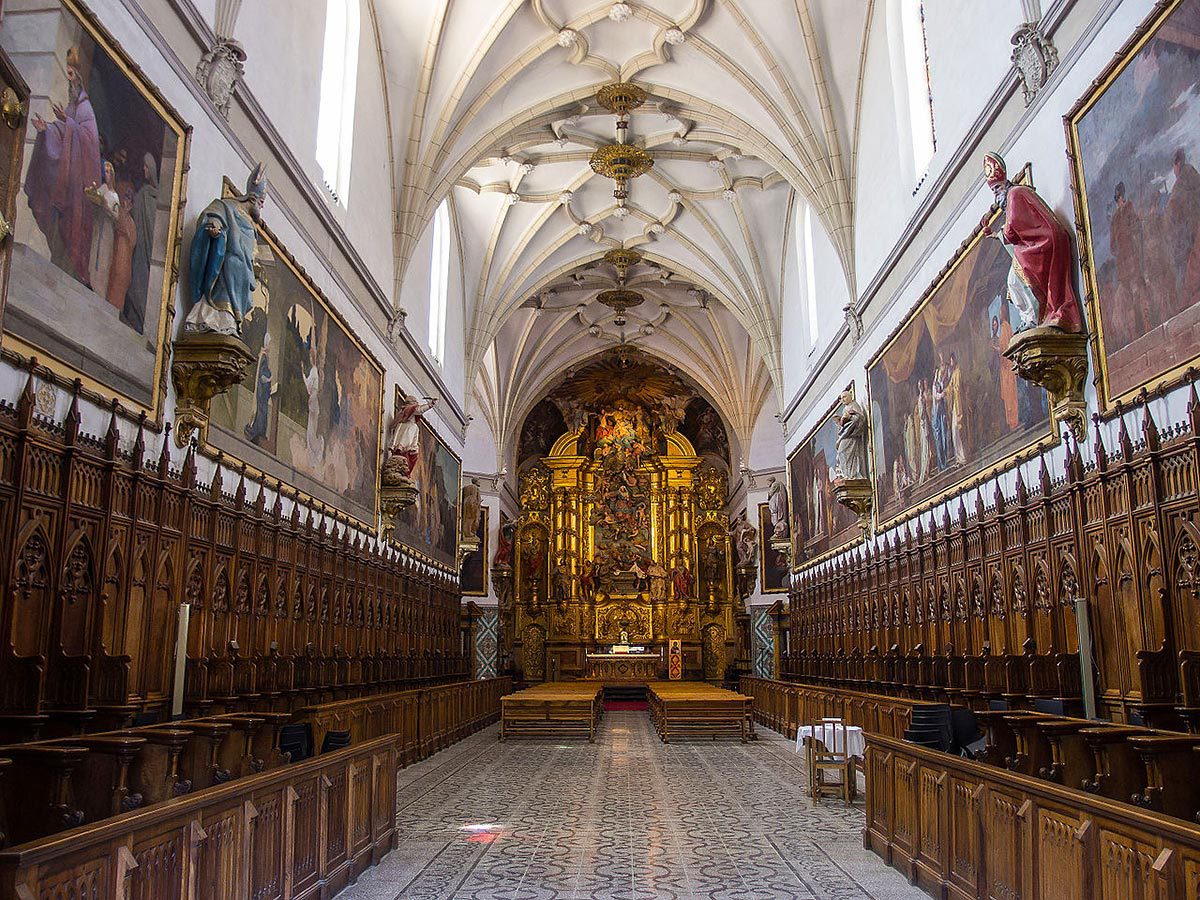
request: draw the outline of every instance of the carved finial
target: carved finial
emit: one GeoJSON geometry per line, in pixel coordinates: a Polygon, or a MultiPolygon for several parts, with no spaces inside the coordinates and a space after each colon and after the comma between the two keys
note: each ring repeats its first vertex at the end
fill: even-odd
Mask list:
{"type": "Polygon", "coordinates": [[[190,490],[195,487],[197,470],[195,457],[196,451],[196,447],[195,442],[189,441],[186,449],[184,462],[181,473],[181,482],[186,489],[190,490]]]}
{"type": "Polygon", "coordinates": [[[223,468],[224,454],[218,450],[216,457],[216,466],[210,489],[210,495],[213,500],[220,500],[222,495],[223,483],[223,468]]]}
{"type": "Polygon", "coordinates": [[[137,469],[143,469],[145,462],[145,428],[147,419],[147,415],[145,411],[140,411],[138,419],[138,426],[132,450],[133,466],[137,469]]]}
{"type": "Polygon", "coordinates": [[[80,432],[81,424],[81,415],[79,407],[79,398],[82,387],[81,379],[75,378],[72,385],[72,398],[64,424],[64,438],[67,445],[74,444],[80,432]]]}
{"type": "Polygon", "coordinates": [[[1140,397],[1142,403],[1143,415],[1141,425],[1144,440],[1149,451],[1154,452],[1160,448],[1159,431],[1151,413],[1150,402],[1147,390],[1143,387],[1140,397]]]}
{"type": "Polygon", "coordinates": [[[1197,393],[1196,381],[1200,371],[1193,367],[1187,370],[1186,375],[1189,381],[1189,397],[1187,407],[1190,424],[1194,435],[1200,436],[1200,397],[1197,393]]]}
{"type": "Polygon", "coordinates": [[[1097,470],[1104,471],[1108,468],[1108,457],[1103,438],[1103,434],[1100,425],[1100,418],[1099,414],[1093,414],[1092,419],[1094,428],[1093,437],[1093,448],[1094,458],[1097,470]]]}
{"type": "Polygon", "coordinates": [[[1006,506],[1005,497],[1001,489],[998,480],[993,487],[993,503],[997,516],[1004,513],[1006,506]]]}
{"type": "Polygon", "coordinates": [[[1015,492],[1018,504],[1023,507],[1028,502],[1028,492],[1026,484],[1023,477],[1022,468],[1018,467],[1016,470],[1016,477],[1015,492]]]}
{"type": "Polygon", "coordinates": [[[1052,482],[1045,456],[1044,451],[1040,455],[1039,482],[1040,490],[1043,498],[1049,497],[1052,487],[1052,482]]]}
{"type": "Polygon", "coordinates": [[[1121,454],[1123,459],[1128,462],[1132,458],[1133,452],[1133,446],[1124,417],[1124,408],[1119,402],[1116,406],[1116,410],[1118,422],[1118,442],[1121,454]]]}
{"type": "Polygon", "coordinates": [[[36,379],[37,359],[35,356],[29,359],[28,374],[26,381],[17,403],[17,408],[19,423],[22,428],[28,428],[32,421],[36,403],[36,388],[35,383],[36,379]]]}
{"type": "Polygon", "coordinates": [[[106,431],[104,444],[106,457],[109,459],[115,459],[119,448],[119,435],[118,420],[119,400],[116,398],[112,398],[110,406],[110,416],[108,426],[106,431]]]}
{"type": "Polygon", "coordinates": [[[246,487],[247,465],[243,462],[240,467],[238,484],[235,493],[235,504],[238,509],[243,509],[245,506],[245,502],[247,494],[246,487]]]}

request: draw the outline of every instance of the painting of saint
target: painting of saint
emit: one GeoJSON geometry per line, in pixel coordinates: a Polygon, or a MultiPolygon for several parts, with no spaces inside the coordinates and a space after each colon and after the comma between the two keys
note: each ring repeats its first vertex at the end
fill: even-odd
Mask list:
{"type": "Polygon", "coordinates": [[[464,596],[486,597],[488,593],[487,576],[488,544],[488,523],[489,509],[485,505],[481,510],[476,532],[479,548],[467,554],[460,569],[460,585],[464,596]]]}
{"type": "Polygon", "coordinates": [[[719,458],[727,468],[730,464],[729,440],[724,424],[716,410],[703,398],[697,397],[688,402],[685,412],[683,422],[679,429],[692,444],[698,456],[719,458]]]}
{"type": "MultiPolygon", "coordinates": [[[[419,431],[419,452],[410,476],[420,490],[416,503],[400,512],[395,518],[394,539],[451,566],[456,565],[459,528],[459,506],[461,491],[461,462],[422,417],[417,420],[419,431]]],[[[402,395],[398,388],[397,404],[402,395]]]]}
{"type": "Polygon", "coordinates": [[[765,594],[786,592],[788,588],[788,577],[791,570],[787,551],[775,549],[771,544],[772,515],[768,503],[759,503],[759,522],[758,537],[760,542],[759,555],[761,569],[760,576],[761,591],[765,594]]]}
{"type": "Polygon", "coordinates": [[[1129,50],[1113,62],[1067,117],[1077,212],[1087,245],[1083,265],[1100,379],[1100,401],[1105,410],[1145,386],[1173,380],[1200,355],[1200,214],[1200,24],[1200,0],[1179,0],[1161,7],[1142,25],[1129,50]]]}
{"type": "Polygon", "coordinates": [[[978,232],[867,366],[877,507],[882,528],[946,495],[964,482],[1005,463],[1036,441],[1052,438],[1048,406],[1044,391],[1018,378],[1002,354],[1020,326],[1020,319],[1006,292],[1010,258],[998,241],[984,241],[978,232]]]}
{"type": "MultiPolygon", "coordinates": [[[[836,445],[839,428],[837,413],[841,406],[839,401],[833,405],[793,452],[788,461],[788,472],[791,500],[791,532],[794,566],[809,564],[854,542],[859,536],[858,517],[836,501],[831,484],[836,477],[836,445]]],[[[846,390],[853,391],[853,384],[846,390]]]]}
{"type": "Polygon", "coordinates": [[[130,407],[158,418],[167,323],[166,306],[172,294],[187,147],[187,127],[86,10],[71,0],[6,9],[0,29],[0,46],[30,85],[31,97],[15,229],[5,342],[20,352],[35,354],[66,377],[81,377],[85,385],[108,395],[116,391],[130,407]]]}
{"type": "Polygon", "coordinates": [[[531,458],[539,458],[548,454],[557,439],[567,431],[567,426],[559,409],[551,400],[542,400],[533,409],[526,418],[522,429],[518,446],[518,462],[522,463],[531,458]]]}
{"type": "Polygon", "coordinates": [[[300,271],[267,227],[258,223],[255,259],[259,277],[241,333],[255,360],[243,382],[213,400],[208,443],[259,470],[282,479],[335,508],[369,524],[375,521],[381,438],[382,368],[335,315],[322,295],[300,271]]]}

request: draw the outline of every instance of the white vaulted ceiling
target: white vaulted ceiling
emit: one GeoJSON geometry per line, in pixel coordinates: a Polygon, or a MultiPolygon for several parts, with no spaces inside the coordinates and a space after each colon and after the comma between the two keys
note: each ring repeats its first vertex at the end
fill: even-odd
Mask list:
{"type": "Polygon", "coordinates": [[[386,71],[395,155],[396,259],[401,282],[438,203],[450,195],[463,252],[466,360],[474,402],[499,442],[512,442],[524,416],[558,374],[622,340],[676,364],[709,393],[743,448],[768,397],[781,401],[781,315],[784,275],[797,196],[809,202],[829,236],[853,296],[854,165],[863,50],[875,0],[575,0],[376,0],[374,13],[386,71]],[[654,168],[629,184],[628,216],[617,216],[612,181],[592,173],[588,161],[593,149],[615,139],[615,116],[595,101],[596,90],[613,81],[634,81],[650,96],[632,116],[628,139],[652,153],[654,168]],[[647,297],[622,329],[593,297],[615,283],[615,273],[600,257],[621,246],[640,250],[646,260],[628,276],[647,297]]]}

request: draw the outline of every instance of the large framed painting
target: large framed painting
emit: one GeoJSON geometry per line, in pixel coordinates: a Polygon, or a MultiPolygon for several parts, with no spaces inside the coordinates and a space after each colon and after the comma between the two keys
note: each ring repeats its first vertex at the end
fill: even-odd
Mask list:
{"type": "Polygon", "coordinates": [[[972,480],[984,478],[1012,464],[1035,445],[1056,440],[1044,390],[1018,378],[1003,354],[1021,320],[1007,297],[1006,282],[1012,260],[999,240],[984,238],[981,228],[966,242],[868,365],[868,391],[871,419],[871,451],[876,477],[876,506],[881,530],[940,502],[972,480]]]}
{"type": "Polygon", "coordinates": [[[5,349],[38,357],[60,380],[80,379],[85,389],[109,398],[116,392],[126,407],[161,422],[167,344],[174,292],[190,129],[85,6],[75,0],[51,0],[34,4],[7,5],[0,27],[0,45],[31,90],[14,230],[8,297],[3,324],[5,349]]]}
{"type": "Polygon", "coordinates": [[[1082,258],[1101,408],[1106,412],[1144,387],[1162,390],[1176,383],[1200,355],[1200,153],[1200,100],[1195,87],[1200,79],[1200,0],[1180,0],[1160,4],[1069,114],[1065,122],[1072,156],[1076,214],[1084,250],[1082,258]]]}
{"type": "MultiPolygon", "coordinates": [[[[393,536],[397,541],[448,566],[455,567],[458,546],[461,461],[424,420],[418,421],[420,447],[417,461],[411,476],[418,486],[419,494],[416,503],[396,514],[393,536]]],[[[402,392],[397,388],[396,404],[401,402],[402,392]]]]}
{"type": "MultiPolygon", "coordinates": [[[[856,542],[860,536],[857,516],[837,501],[833,492],[836,462],[837,412],[841,403],[835,403],[823,416],[788,458],[792,524],[791,528],[793,567],[798,568],[813,564],[856,542]]],[[[845,390],[855,392],[852,382],[845,390]]]]}
{"type": "MultiPolygon", "coordinates": [[[[383,368],[351,331],[267,226],[258,222],[255,261],[258,285],[252,297],[252,308],[244,320],[242,336],[255,359],[242,383],[213,399],[208,439],[209,445],[293,486],[375,530],[382,435],[383,368]]],[[[233,193],[233,184],[226,182],[226,195],[233,193]]]]}
{"type": "Polygon", "coordinates": [[[479,548],[465,555],[460,572],[460,584],[463,596],[484,597],[488,596],[487,569],[489,508],[483,505],[476,533],[479,548]]]}
{"type": "Polygon", "coordinates": [[[761,592],[765,594],[784,593],[788,591],[788,577],[790,573],[790,564],[787,550],[779,550],[772,547],[769,536],[772,529],[772,519],[768,503],[759,503],[758,508],[759,529],[758,527],[761,592]]]}

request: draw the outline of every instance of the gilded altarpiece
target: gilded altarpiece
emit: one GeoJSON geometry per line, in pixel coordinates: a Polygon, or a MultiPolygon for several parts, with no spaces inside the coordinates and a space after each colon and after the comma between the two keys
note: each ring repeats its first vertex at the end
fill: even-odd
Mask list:
{"type": "Polygon", "coordinates": [[[549,453],[524,470],[520,487],[521,511],[516,534],[513,620],[514,662],[525,681],[589,678],[638,681],[668,677],[666,648],[672,639],[682,643],[684,678],[720,680],[735,654],[731,557],[729,544],[725,472],[697,456],[689,440],[643,406],[621,403],[581,415],[581,425],[556,439],[549,453]],[[618,644],[640,645],[651,658],[621,660],[622,666],[598,667],[597,660],[618,644]]]}

